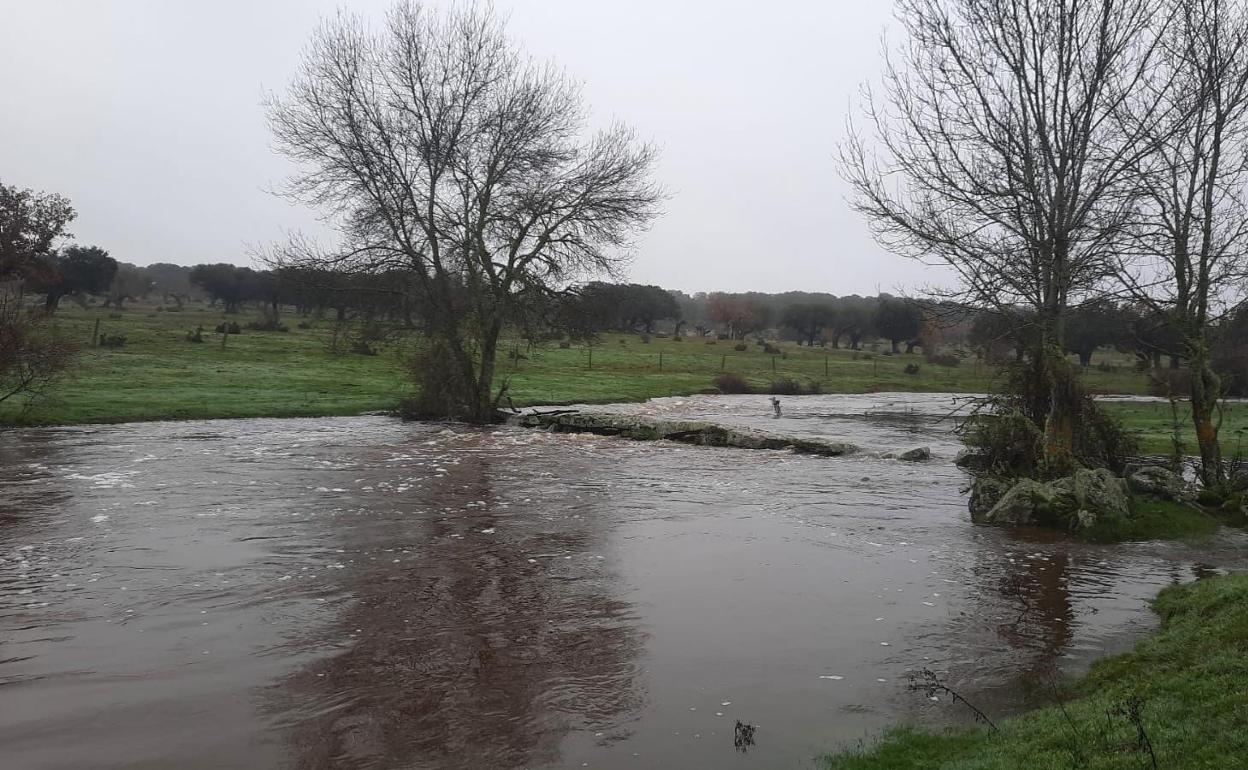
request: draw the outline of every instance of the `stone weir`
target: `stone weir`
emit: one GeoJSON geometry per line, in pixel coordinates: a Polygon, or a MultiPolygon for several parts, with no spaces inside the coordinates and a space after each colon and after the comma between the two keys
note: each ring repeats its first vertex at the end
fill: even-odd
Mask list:
{"type": "Polygon", "coordinates": [[[739,428],[732,428],[701,421],[665,420],[630,415],[561,410],[544,412],[529,412],[509,417],[508,424],[557,432],[582,433],[621,437],[636,440],[667,440],[696,445],[750,449],[791,450],[795,452],[825,456],[841,456],[857,452],[859,447],[848,443],[798,438],[739,428]]]}

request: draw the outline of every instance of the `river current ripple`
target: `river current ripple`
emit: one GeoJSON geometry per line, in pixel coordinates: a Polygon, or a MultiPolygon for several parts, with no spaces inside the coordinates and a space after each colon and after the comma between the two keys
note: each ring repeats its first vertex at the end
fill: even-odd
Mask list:
{"type": "Polygon", "coordinates": [[[907,675],[929,667],[994,716],[1042,702],[1047,684],[1127,646],[1155,624],[1146,600],[1165,585],[1247,565],[1244,536],[1227,531],[1211,543],[1091,546],[1039,531],[1009,531],[970,524],[949,416],[960,403],[946,394],[786,397],[778,421],[763,397],[695,397],[602,408],[667,417],[696,418],[857,443],[866,451],[841,459],[516,430],[405,423],[382,417],[182,422],[22,430],[0,434],[0,761],[4,768],[807,768],[823,750],[856,743],[896,723],[968,723],[965,711],[906,689],[907,675]],[[872,454],[930,445],[932,461],[911,465],[872,454]],[[736,719],[756,726],[756,744],[743,754],[732,745],[736,719]]]}

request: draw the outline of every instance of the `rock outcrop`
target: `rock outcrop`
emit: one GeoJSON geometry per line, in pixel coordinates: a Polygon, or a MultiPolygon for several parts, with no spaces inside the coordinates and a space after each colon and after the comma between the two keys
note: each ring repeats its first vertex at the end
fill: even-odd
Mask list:
{"type": "Polygon", "coordinates": [[[929,447],[919,447],[902,452],[896,456],[898,460],[910,462],[923,462],[931,459],[931,451],[929,447]]]}
{"type": "Polygon", "coordinates": [[[1182,502],[1195,499],[1189,486],[1181,475],[1170,470],[1156,465],[1129,468],[1126,477],[1129,488],[1133,493],[1148,495],[1171,501],[1182,502]]]}
{"type": "Polygon", "coordinates": [[[1072,530],[1086,529],[1107,518],[1130,518],[1130,492],[1126,480],[1105,469],[1081,469],[1071,476],[1048,482],[1025,479],[1017,481],[992,505],[985,510],[987,499],[1000,488],[985,488],[980,491],[978,504],[973,490],[971,509],[973,519],[984,523],[1008,525],[1037,525],[1072,530]]]}
{"type": "Polygon", "coordinates": [[[628,415],[572,411],[530,412],[510,417],[509,423],[523,427],[543,429],[558,432],[586,433],[640,440],[667,440],[696,445],[752,449],[789,450],[800,453],[828,456],[841,456],[857,452],[859,448],[852,444],[785,436],[738,428],[732,428],[701,421],[664,420],[628,415]]]}

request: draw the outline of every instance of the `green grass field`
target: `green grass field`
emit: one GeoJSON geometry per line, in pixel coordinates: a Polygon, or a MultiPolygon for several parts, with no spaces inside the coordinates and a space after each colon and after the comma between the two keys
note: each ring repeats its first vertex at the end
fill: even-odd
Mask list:
{"type": "Polygon", "coordinates": [[[1248,575],[1239,574],[1164,589],[1153,605],[1164,621],[1161,630],[1142,641],[1132,652],[1100,661],[1082,678],[1053,699],[1053,705],[1003,722],[995,733],[985,728],[936,733],[910,729],[891,730],[872,748],[827,757],[826,766],[831,770],[1065,770],[1134,770],[1151,767],[1217,770],[1248,767],[1248,688],[1243,686],[1248,674],[1248,575]],[[1133,705],[1139,720],[1132,720],[1133,705]]]}
{"type": "MultiPolygon", "coordinates": [[[[244,323],[255,318],[255,310],[231,316],[199,304],[180,312],[157,311],[154,305],[134,305],[119,313],[102,308],[82,308],[66,303],[56,317],[63,332],[84,346],[75,372],[39,403],[28,409],[14,400],[0,404],[0,422],[24,424],[64,424],[221,417],[337,415],[389,409],[410,392],[407,362],[419,340],[409,335],[382,346],[376,357],[330,350],[334,321],[309,319],[312,328],[298,329],[299,316],[287,314],[288,333],[249,331],[229,336],[224,347],[213,328],[224,319],[244,323]],[[127,337],[122,349],[105,349],[89,345],[97,320],[102,333],[127,337]],[[205,343],[188,343],[187,331],[204,326],[205,343]]],[[[983,392],[993,388],[997,370],[969,359],[954,368],[928,364],[918,355],[885,356],[883,346],[859,352],[781,344],[782,355],[767,354],[756,343],[739,352],[732,341],[654,337],[646,344],[640,335],[608,334],[592,346],[579,344],[564,349],[554,342],[531,348],[520,340],[505,342],[500,354],[499,378],[511,378],[510,392],[517,405],[630,401],[702,391],[722,372],[735,372],[761,388],[782,377],[818,382],[825,392],[927,391],[942,392],[983,392]],[[909,363],[919,366],[917,375],[904,372],[909,363]]],[[[1167,404],[1115,404],[1111,408],[1142,436],[1145,452],[1168,453],[1173,429],[1167,404]]],[[[1145,394],[1148,384],[1123,356],[1110,371],[1088,370],[1088,386],[1100,393],[1145,394]]],[[[1236,404],[1228,410],[1225,432],[1233,443],[1248,424],[1248,409],[1236,404]]],[[[1192,446],[1191,428],[1184,423],[1186,441],[1192,446]]]]}

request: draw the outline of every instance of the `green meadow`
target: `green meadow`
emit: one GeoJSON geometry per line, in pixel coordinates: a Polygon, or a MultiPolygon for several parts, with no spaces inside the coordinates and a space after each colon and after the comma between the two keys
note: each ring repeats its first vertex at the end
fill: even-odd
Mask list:
{"type": "MultiPolygon", "coordinates": [[[[98,307],[81,308],[68,303],[56,313],[59,330],[82,347],[72,374],[34,405],[13,400],[0,404],[0,422],[12,424],[68,424],[235,417],[347,415],[392,408],[411,391],[410,362],[421,341],[415,333],[404,333],[373,346],[376,356],[353,353],[333,319],[302,318],[292,313],[282,317],[289,332],[243,330],[225,337],[213,331],[222,322],[248,323],[255,313],[227,314],[199,303],[177,312],[139,303],[120,312],[98,307]],[[125,337],[121,348],[105,348],[91,345],[97,322],[100,333],[125,337]],[[203,343],[188,342],[188,331],[203,327],[203,343]]],[[[735,341],[607,333],[592,344],[549,342],[534,346],[520,339],[506,340],[499,350],[498,379],[510,381],[509,393],[516,405],[619,402],[695,393],[712,388],[717,374],[736,373],[761,390],[784,377],[818,385],[825,393],[858,393],[892,391],[984,392],[994,388],[998,370],[969,358],[952,367],[927,363],[921,355],[888,355],[886,344],[870,345],[860,352],[780,343],[776,354],[751,341],[740,351],[735,341]]],[[[1167,453],[1173,445],[1174,423],[1168,403],[1135,403],[1110,406],[1142,440],[1146,453],[1167,453]]],[[[1107,353],[1098,357],[1109,365],[1088,369],[1087,384],[1099,393],[1147,394],[1149,382],[1131,366],[1130,357],[1107,353]]],[[[1248,407],[1234,403],[1227,408],[1223,430],[1233,451],[1248,422],[1248,407]]],[[[1181,438],[1189,448],[1194,445],[1190,427],[1180,413],[1181,438]]]]}

